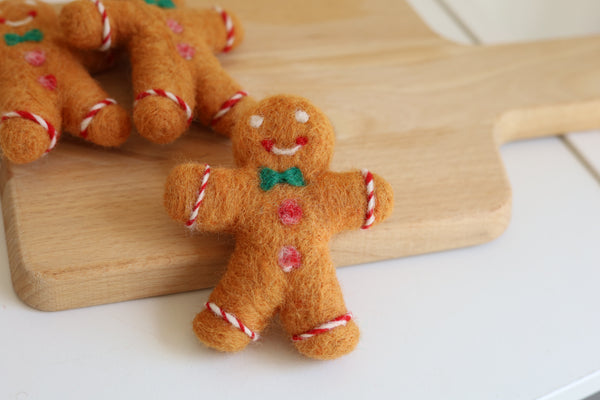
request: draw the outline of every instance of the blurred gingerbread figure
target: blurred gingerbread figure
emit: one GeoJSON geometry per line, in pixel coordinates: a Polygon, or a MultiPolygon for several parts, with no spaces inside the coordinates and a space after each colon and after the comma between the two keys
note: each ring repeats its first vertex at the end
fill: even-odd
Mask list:
{"type": "Polygon", "coordinates": [[[222,134],[229,135],[234,122],[238,119],[244,104],[249,105],[254,103],[241,88],[223,69],[213,53],[228,52],[239,44],[244,36],[241,24],[235,16],[219,8],[200,10],[185,8],[182,0],[78,0],[65,6],[61,13],[61,25],[70,43],[76,48],[107,50],[111,48],[126,48],[130,56],[135,103],[133,113],[134,124],[141,135],[156,143],[171,143],[183,133],[194,118],[222,134]]]}
{"type": "Polygon", "coordinates": [[[54,148],[62,129],[101,146],[118,146],[126,140],[130,132],[130,122],[127,113],[111,99],[90,76],[82,64],[98,66],[105,63],[106,54],[79,53],[71,51],[62,40],[56,14],[50,5],[34,0],[7,0],[0,3],[0,110],[2,114],[0,124],[0,143],[4,156],[15,163],[27,163],[37,159],[54,148]]]}
{"type": "Polygon", "coordinates": [[[359,329],[346,308],[329,251],[329,242],[332,236],[340,231],[361,228],[366,229],[382,221],[391,213],[393,205],[392,188],[385,180],[365,170],[341,173],[329,171],[329,166],[333,155],[334,131],[327,117],[306,99],[292,96],[276,96],[264,100],[244,114],[234,129],[232,137],[234,157],[239,168],[231,169],[192,163],[180,165],[171,172],[166,185],[165,205],[171,217],[195,230],[211,232],[229,232],[235,235],[236,245],[225,274],[210,296],[205,309],[196,316],[193,326],[197,337],[208,346],[224,351],[238,351],[254,340],[278,311],[285,329],[300,352],[312,358],[323,359],[336,358],[353,350],[359,338],[359,329]]]}

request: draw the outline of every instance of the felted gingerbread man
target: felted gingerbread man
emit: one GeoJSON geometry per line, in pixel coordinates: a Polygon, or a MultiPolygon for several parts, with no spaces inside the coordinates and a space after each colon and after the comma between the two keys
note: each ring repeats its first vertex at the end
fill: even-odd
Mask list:
{"type": "Polygon", "coordinates": [[[223,134],[228,135],[242,108],[241,103],[250,104],[254,103],[240,87],[222,68],[213,53],[224,51],[228,52],[239,44],[243,37],[241,25],[235,16],[219,8],[204,10],[182,8],[182,1],[164,0],[79,0],[65,6],[61,13],[61,22],[65,35],[73,46],[82,49],[97,49],[106,50],[116,47],[126,47],[130,56],[135,100],[133,117],[136,128],[141,135],[156,143],[170,143],[183,133],[194,118],[223,134]]]}
{"type": "Polygon", "coordinates": [[[126,112],[111,99],[90,76],[82,64],[103,63],[98,57],[72,52],[62,40],[56,14],[51,6],[35,0],[8,0],[0,2],[0,110],[2,114],[0,124],[0,145],[5,156],[14,163],[26,163],[36,160],[54,147],[62,129],[101,146],[118,146],[126,140],[131,130],[130,120],[126,112]]]}
{"type": "Polygon", "coordinates": [[[393,209],[393,194],[391,186],[380,177],[365,170],[342,173],[329,171],[329,165],[333,155],[334,131],[327,117],[307,100],[299,97],[280,95],[263,100],[243,115],[233,130],[232,138],[234,157],[238,168],[213,168],[204,164],[189,163],[178,166],[171,173],[166,184],[165,205],[171,217],[196,230],[211,232],[228,232],[235,235],[236,245],[224,275],[210,296],[205,309],[196,316],[193,326],[197,337],[208,346],[224,351],[238,351],[257,338],[270,319],[278,312],[283,326],[300,352],[312,358],[331,359],[350,352],[357,344],[359,331],[346,307],[329,252],[329,241],[335,233],[348,229],[368,228],[385,219],[393,209]]]}

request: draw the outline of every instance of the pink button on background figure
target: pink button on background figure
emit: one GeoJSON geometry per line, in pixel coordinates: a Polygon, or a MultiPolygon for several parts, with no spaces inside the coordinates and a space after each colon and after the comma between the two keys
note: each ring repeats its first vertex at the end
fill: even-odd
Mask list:
{"type": "Polygon", "coordinates": [[[182,33],[184,29],[178,22],[173,19],[168,19],[167,22],[168,27],[172,30],[171,31],[177,34],[181,34],[182,33]]]}
{"type": "Polygon", "coordinates": [[[293,225],[298,223],[302,217],[303,212],[297,201],[293,199],[287,199],[283,201],[278,210],[279,217],[281,222],[285,225],[293,225]]]}
{"type": "Polygon", "coordinates": [[[41,76],[38,78],[38,82],[44,87],[49,90],[53,91],[56,89],[57,85],[57,80],[55,76],[53,75],[44,75],[46,76],[41,76]]]}
{"type": "Polygon", "coordinates": [[[289,272],[300,267],[301,263],[301,256],[297,249],[293,246],[284,246],[280,251],[278,257],[279,264],[284,272],[289,272]]]}
{"type": "Polygon", "coordinates": [[[195,49],[190,45],[186,43],[180,43],[176,46],[178,51],[181,56],[182,57],[187,60],[191,60],[193,57],[195,53],[195,49]]]}
{"type": "Polygon", "coordinates": [[[29,64],[37,67],[43,65],[46,59],[45,52],[40,50],[35,50],[33,51],[29,51],[25,53],[24,57],[25,59],[29,64]]]}

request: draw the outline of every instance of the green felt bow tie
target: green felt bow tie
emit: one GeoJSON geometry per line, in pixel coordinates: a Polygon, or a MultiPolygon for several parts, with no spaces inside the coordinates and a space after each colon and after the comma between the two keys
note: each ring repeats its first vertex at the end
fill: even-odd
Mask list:
{"type": "Polygon", "coordinates": [[[20,43],[32,41],[33,42],[41,42],[44,37],[43,33],[37,29],[33,29],[28,31],[22,36],[18,34],[14,33],[6,33],[4,36],[5,41],[8,46],[13,46],[20,43]]]}
{"type": "Polygon", "coordinates": [[[174,3],[170,0],[145,0],[146,3],[152,5],[156,5],[161,8],[170,9],[176,8],[174,3]]]}
{"type": "Polygon", "coordinates": [[[281,173],[265,167],[260,170],[259,174],[261,182],[260,181],[260,186],[262,190],[267,191],[274,187],[277,183],[287,183],[293,186],[302,187],[300,186],[305,186],[304,178],[300,169],[296,167],[293,167],[281,173]]]}

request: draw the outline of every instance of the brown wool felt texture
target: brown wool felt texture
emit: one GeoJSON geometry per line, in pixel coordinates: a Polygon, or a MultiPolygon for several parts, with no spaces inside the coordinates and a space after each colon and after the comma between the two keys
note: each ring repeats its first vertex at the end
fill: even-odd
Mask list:
{"type": "MultiPolygon", "coordinates": [[[[365,181],[360,171],[338,173],[329,170],[334,144],[334,131],[327,117],[311,103],[300,97],[282,95],[265,99],[244,114],[234,128],[232,138],[234,157],[238,168],[212,168],[193,229],[209,232],[229,232],[235,235],[236,245],[224,275],[208,299],[236,317],[254,332],[261,332],[278,311],[284,328],[290,336],[304,333],[347,312],[330,254],[329,243],[332,236],[340,231],[360,228],[364,224],[367,205],[365,181]],[[266,191],[260,188],[259,171],[263,166],[281,172],[296,166],[302,171],[306,185],[302,187],[281,183],[266,191]],[[301,255],[301,266],[285,273],[278,263],[278,253],[283,246],[295,246],[301,255]],[[285,200],[294,200],[302,212],[301,219],[294,224],[285,224],[279,215],[279,208],[285,200]],[[293,155],[276,155],[261,143],[267,139],[279,148],[292,148],[300,137],[306,139],[305,145],[293,155]],[[295,118],[297,110],[305,111],[310,116],[306,123],[298,122],[295,118]],[[250,125],[255,116],[264,118],[259,128],[250,125]]],[[[188,163],[175,167],[166,181],[165,206],[172,219],[187,222],[197,200],[206,164],[188,163]]],[[[358,342],[359,330],[353,320],[326,333],[293,343],[302,354],[317,359],[332,359],[352,351],[358,342]]],[[[199,339],[209,346],[224,351],[239,351],[251,341],[248,336],[206,308],[196,316],[192,327],[199,339]]],[[[376,202],[375,224],[390,216],[393,206],[392,186],[374,173],[376,202]]]]}
{"type": "MultiPolygon", "coordinates": [[[[110,96],[90,77],[85,65],[97,70],[104,68],[108,63],[106,54],[71,51],[62,40],[55,11],[51,6],[38,1],[32,6],[20,0],[0,1],[0,17],[5,21],[24,21],[33,10],[36,14],[29,23],[19,26],[11,26],[7,23],[0,23],[0,110],[2,114],[15,111],[25,111],[39,116],[49,122],[60,135],[62,129],[80,137],[80,125],[93,106],[110,96]],[[43,33],[43,39],[39,42],[28,41],[9,46],[5,39],[6,35],[23,34],[36,28],[43,33]],[[36,62],[28,62],[25,57],[34,53],[44,55],[36,62]],[[45,76],[45,87],[39,80],[45,76]],[[56,86],[51,85],[55,80],[56,86]]],[[[51,142],[48,132],[36,122],[18,117],[7,119],[0,124],[0,143],[4,156],[14,163],[27,163],[38,159],[45,153],[51,142]]],[[[117,105],[113,104],[105,107],[96,114],[88,128],[86,140],[102,146],[118,146],[126,140],[131,130],[130,120],[125,110],[117,105]]]]}
{"type": "MultiPolygon", "coordinates": [[[[104,4],[111,26],[113,48],[126,48],[131,59],[133,88],[135,97],[148,90],[159,89],[170,92],[184,100],[193,111],[193,117],[206,125],[210,125],[213,118],[223,104],[242,88],[223,69],[214,54],[224,50],[228,35],[222,16],[214,9],[199,10],[184,8],[181,1],[175,1],[176,8],[168,9],[148,4],[142,0],[105,0],[104,4]],[[189,45],[193,54],[189,60],[180,55],[177,45],[189,45]],[[168,22],[182,28],[182,32],[175,32],[169,27],[168,22]]],[[[133,114],[134,124],[141,135],[154,142],[164,144],[172,142],[187,130],[188,124],[186,113],[177,103],[165,97],[149,96],[138,101],[134,107],[133,114]]],[[[78,0],[63,7],[60,18],[65,35],[74,47],[82,49],[98,49],[102,42],[102,19],[94,3],[88,0],[78,0]]],[[[245,97],[211,127],[217,132],[229,136],[233,125],[245,108],[255,103],[253,99],[245,97]]],[[[235,37],[233,49],[242,41],[244,33],[240,22],[235,15],[228,13],[233,22],[235,37]]]]}

